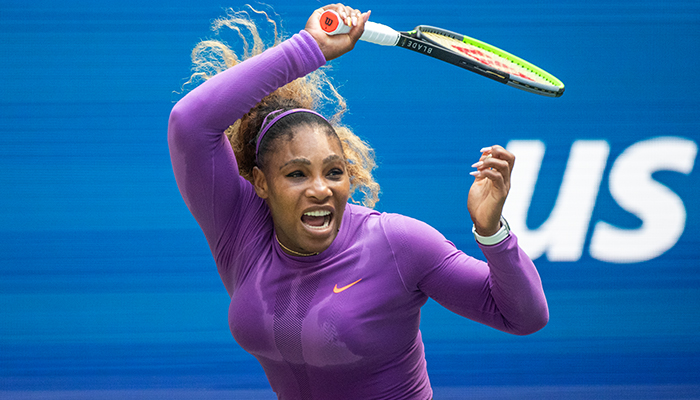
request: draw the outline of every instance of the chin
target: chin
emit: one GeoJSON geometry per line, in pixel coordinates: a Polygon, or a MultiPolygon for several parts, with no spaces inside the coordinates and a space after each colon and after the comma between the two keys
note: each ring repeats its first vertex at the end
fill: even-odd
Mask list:
{"type": "Polygon", "coordinates": [[[311,227],[304,224],[304,235],[299,236],[300,240],[298,244],[307,252],[321,252],[329,248],[337,236],[339,229],[338,223],[330,223],[326,225],[318,227],[311,227]]]}

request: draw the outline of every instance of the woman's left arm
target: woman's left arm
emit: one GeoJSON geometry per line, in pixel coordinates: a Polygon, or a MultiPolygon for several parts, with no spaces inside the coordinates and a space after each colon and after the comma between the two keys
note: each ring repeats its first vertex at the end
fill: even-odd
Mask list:
{"type": "Polygon", "coordinates": [[[481,249],[487,260],[489,289],[490,296],[502,319],[503,325],[500,329],[516,334],[523,335],[533,333],[543,328],[549,320],[549,311],[541,280],[534,264],[527,254],[519,247],[516,236],[511,233],[509,237],[497,244],[490,246],[479,244],[481,249]]]}
{"type": "MultiPolygon", "coordinates": [[[[407,282],[414,282],[415,287],[449,309],[463,316],[507,332],[520,335],[530,334],[545,326],[550,316],[540,277],[532,261],[518,245],[517,238],[512,232],[499,243],[488,245],[478,243],[488,262],[475,259],[458,250],[440,234],[432,228],[419,222],[407,220],[409,225],[403,229],[409,245],[399,253],[403,260],[399,265],[411,266],[403,271],[407,282]]],[[[516,157],[499,145],[481,149],[482,155],[478,162],[473,165],[475,180],[469,192],[468,207],[475,231],[480,236],[489,238],[501,230],[501,212],[510,188],[510,176],[516,157]]],[[[415,289],[409,283],[408,290],[415,289]]]]}
{"type": "MultiPolygon", "coordinates": [[[[518,318],[518,315],[530,315],[532,326],[523,330],[527,333],[533,329],[538,330],[548,322],[548,310],[539,275],[532,261],[517,244],[517,238],[512,236],[492,245],[478,244],[488,261],[490,289],[492,294],[505,318],[518,318]]],[[[480,160],[471,166],[477,169],[470,174],[476,178],[469,191],[468,208],[473,224],[473,231],[481,237],[492,236],[502,230],[502,210],[511,185],[511,175],[515,160],[515,156],[500,145],[482,148],[480,160]]]]}
{"type": "Polygon", "coordinates": [[[480,245],[488,262],[482,261],[467,255],[457,249],[438,232],[425,224],[414,222],[412,226],[406,226],[405,235],[409,237],[405,242],[410,244],[401,252],[405,267],[403,274],[407,283],[415,282],[415,287],[406,288],[419,290],[453,312],[475,321],[512,334],[525,335],[533,333],[543,328],[547,324],[549,317],[548,308],[540,277],[532,261],[518,245],[516,236],[512,233],[504,240],[496,245],[488,246],[480,245]]]}

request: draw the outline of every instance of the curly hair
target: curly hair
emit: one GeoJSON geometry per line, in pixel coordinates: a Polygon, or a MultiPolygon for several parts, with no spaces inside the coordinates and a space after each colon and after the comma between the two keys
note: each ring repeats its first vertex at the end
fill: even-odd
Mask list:
{"type": "MultiPolygon", "coordinates": [[[[225,131],[237,160],[240,175],[252,183],[252,171],[256,165],[255,142],[264,119],[270,112],[281,109],[304,108],[318,111],[331,116],[328,120],[341,143],[344,154],[347,160],[347,169],[350,180],[351,200],[353,194],[358,191],[362,194],[361,204],[371,208],[377,203],[380,188],[373,178],[372,171],[375,167],[374,152],[368,144],[353,133],[351,129],[341,123],[342,117],[347,110],[346,103],[322,68],[292,82],[278,89],[266,97],[225,131]]],[[[195,85],[251,57],[261,53],[267,48],[281,43],[283,39],[276,22],[264,11],[257,10],[248,5],[246,10],[242,11],[228,10],[226,14],[212,23],[212,29],[219,38],[204,40],[197,44],[192,52],[193,73],[185,85],[195,85]],[[238,48],[238,55],[221,36],[232,33],[238,48]],[[271,43],[266,44],[260,32],[261,27],[272,37],[271,43]],[[257,24],[256,19],[262,22],[257,24]]]]}

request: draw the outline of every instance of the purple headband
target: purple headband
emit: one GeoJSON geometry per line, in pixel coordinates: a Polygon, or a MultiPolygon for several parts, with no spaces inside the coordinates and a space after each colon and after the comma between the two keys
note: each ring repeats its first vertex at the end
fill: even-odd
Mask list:
{"type": "Polygon", "coordinates": [[[256,142],[255,155],[257,161],[260,143],[267,132],[274,124],[284,117],[291,114],[299,112],[304,112],[316,115],[327,121],[325,117],[315,111],[307,109],[297,108],[280,113],[276,116],[268,123],[267,122],[269,117],[273,114],[283,110],[276,110],[268,114],[263,121],[261,126],[261,130],[259,134],[256,142]]]}

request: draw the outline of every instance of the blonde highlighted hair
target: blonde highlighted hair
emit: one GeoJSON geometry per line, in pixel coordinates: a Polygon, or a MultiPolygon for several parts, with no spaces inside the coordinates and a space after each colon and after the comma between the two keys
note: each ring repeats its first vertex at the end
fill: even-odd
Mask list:
{"type": "MultiPolygon", "coordinates": [[[[379,185],[373,180],[372,171],[375,167],[374,153],[367,143],[354,134],[351,129],[341,123],[342,116],[348,110],[345,100],[339,93],[322,68],[304,77],[298,79],[280,88],[266,97],[241,118],[233,123],[226,131],[238,163],[240,175],[252,182],[252,170],[256,165],[255,140],[265,117],[270,112],[284,108],[303,108],[315,110],[325,115],[341,142],[347,161],[347,171],[350,178],[351,196],[358,191],[362,194],[361,204],[371,208],[378,202],[379,185]]],[[[218,38],[205,40],[197,44],[192,52],[193,73],[185,86],[196,85],[233,66],[244,60],[261,53],[267,48],[281,43],[283,39],[277,22],[270,17],[269,13],[247,6],[247,10],[241,11],[228,10],[226,15],[212,22],[212,29],[218,38]],[[238,55],[221,36],[232,35],[238,47],[238,55]],[[260,30],[265,29],[266,36],[272,36],[272,41],[266,44],[260,30]]]]}

